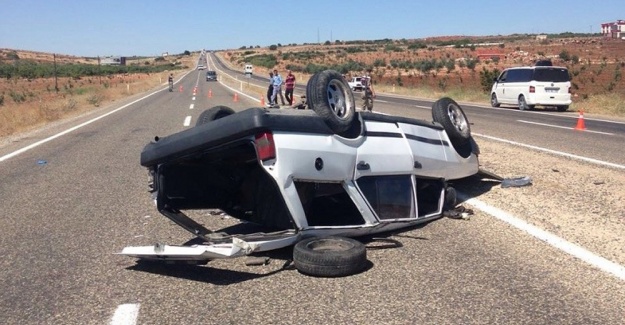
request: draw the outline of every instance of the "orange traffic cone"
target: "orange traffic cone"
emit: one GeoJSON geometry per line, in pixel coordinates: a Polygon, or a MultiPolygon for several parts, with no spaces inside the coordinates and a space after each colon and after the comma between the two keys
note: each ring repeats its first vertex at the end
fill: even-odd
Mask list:
{"type": "Polygon", "coordinates": [[[238,102],[238,94],[236,93],[234,93],[234,96],[233,100],[234,102],[238,102]]]}
{"type": "Polygon", "coordinates": [[[264,107],[265,105],[264,96],[261,95],[260,99],[260,103],[261,107],[264,107]]]}
{"type": "Polygon", "coordinates": [[[575,130],[586,130],[583,113],[583,110],[580,110],[579,113],[579,115],[576,127],[575,126],[575,130]]]}
{"type": "Polygon", "coordinates": [[[212,98],[212,89],[209,89],[208,96],[208,98],[212,98]]]}

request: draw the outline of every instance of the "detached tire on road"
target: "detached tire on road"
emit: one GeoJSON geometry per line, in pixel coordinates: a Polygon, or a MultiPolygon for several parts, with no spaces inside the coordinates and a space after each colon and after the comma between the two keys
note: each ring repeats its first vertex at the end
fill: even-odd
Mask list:
{"type": "Polygon", "coordinates": [[[216,106],[208,109],[202,112],[198,118],[197,123],[196,121],[196,126],[202,125],[229,115],[235,114],[234,110],[226,106],[220,106],[216,106]]]}
{"type": "Polygon", "coordinates": [[[307,85],[307,104],[309,108],[315,111],[335,134],[340,134],[347,131],[350,127],[355,117],[355,101],[350,87],[341,74],[333,70],[326,70],[317,73],[310,79],[307,85]]]}
{"type": "Polygon", "coordinates": [[[313,276],[324,277],[340,277],[355,274],[363,270],[366,266],[366,247],[360,242],[351,238],[336,236],[331,236],[327,237],[313,237],[302,240],[295,245],[293,253],[293,259],[296,269],[302,273],[313,276]]]}

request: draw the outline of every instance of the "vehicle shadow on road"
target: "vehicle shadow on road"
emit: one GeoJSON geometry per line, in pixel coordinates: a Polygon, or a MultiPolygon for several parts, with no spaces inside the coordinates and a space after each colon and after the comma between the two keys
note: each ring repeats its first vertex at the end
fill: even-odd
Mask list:
{"type": "MultiPolygon", "coordinates": [[[[271,263],[271,271],[264,273],[255,273],[237,270],[224,269],[210,266],[210,261],[208,265],[167,264],[163,262],[138,262],[134,265],[126,268],[128,270],[137,271],[166,276],[218,285],[228,285],[270,276],[284,271],[295,270],[289,258],[286,262],[272,259],[271,263]]],[[[245,257],[237,259],[242,261],[245,257]]]]}
{"type": "Polygon", "coordinates": [[[462,198],[458,198],[457,205],[463,203],[467,200],[472,198],[476,198],[485,193],[489,192],[492,188],[501,184],[502,181],[483,176],[485,175],[476,174],[476,175],[453,181],[450,185],[454,187],[457,191],[463,194],[462,198]]]}

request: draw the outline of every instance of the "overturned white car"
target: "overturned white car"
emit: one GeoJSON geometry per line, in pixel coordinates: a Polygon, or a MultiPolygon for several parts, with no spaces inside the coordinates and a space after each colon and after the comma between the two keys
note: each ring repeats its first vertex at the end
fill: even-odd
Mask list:
{"type": "Polygon", "coordinates": [[[467,118],[458,104],[449,98],[439,99],[432,107],[433,122],[369,112],[357,112],[350,87],[340,74],[334,71],[323,71],[313,76],[307,86],[307,105],[311,110],[251,108],[237,113],[224,106],[213,107],[202,113],[195,127],[156,140],[148,144],[141,153],[141,164],[149,169],[152,179],[150,186],[159,212],[204,241],[201,245],[184,246],[160,245],[124,248],[121,254],[144,260],[189,261],[205,262],[213,259],[237,257],[297,244],[294,251],[295,266],[303,273],[322,276],[338,276],[358,272],[366,259],[364,246],[350,238],[408,227],[440,217],[445,209],[455,206],[455,191],[447,186],[447,181],[466,177],[478,173],[477,147],[471,136],[467,118]],[[184,210],[218,209],[243,222],[256,224],[261,232],[228,234],[210,230],[188,217],[184,210]]]}

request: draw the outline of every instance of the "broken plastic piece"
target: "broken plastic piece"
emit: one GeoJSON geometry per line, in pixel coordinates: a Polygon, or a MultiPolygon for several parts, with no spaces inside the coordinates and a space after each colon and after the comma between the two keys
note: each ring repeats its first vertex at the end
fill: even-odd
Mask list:
{"type": "Polygon", "coordinates": [[[501,185],[502,188],[528,186],[532,184],[532,179],[528,176],[522,176],[524,177],[510,178],[506,178],[502,180],[501,185]]]}
{"type": "Polygon", "coordinates": [[[245,265],[250,266],[254,266],[265,265],[269,264],[270,257],[253,257],[251,256],[247,258],[245,262],[245,265]]]}

